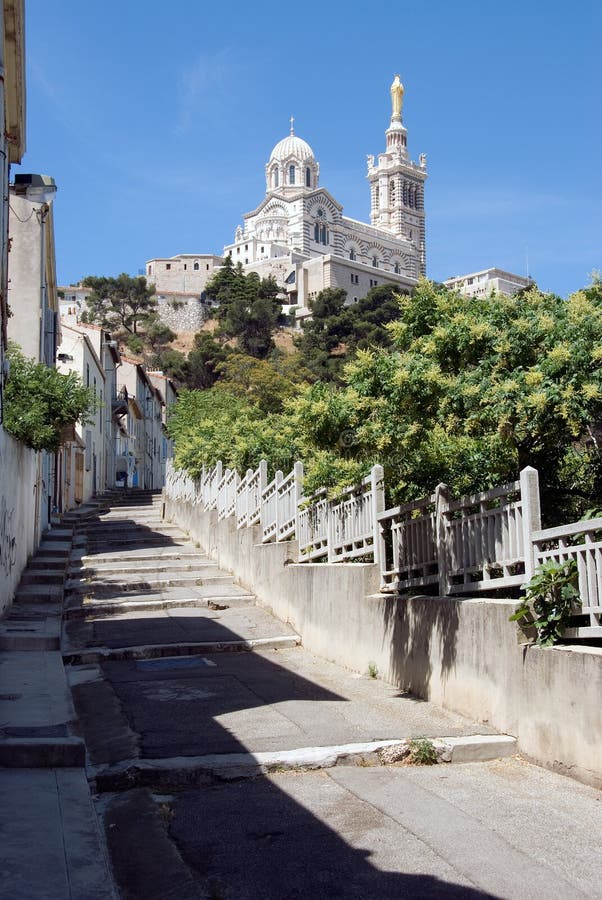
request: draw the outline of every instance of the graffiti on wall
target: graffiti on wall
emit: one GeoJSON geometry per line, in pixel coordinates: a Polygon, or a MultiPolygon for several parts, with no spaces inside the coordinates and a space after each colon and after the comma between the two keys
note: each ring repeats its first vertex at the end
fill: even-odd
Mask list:
{"type": "Polygon", "coordinates": [[[0,500],[0,567],[4,572],[7,577],[10,574],[16,562],[16,538],[13,528],[15,507],[9,509],[6,500],[3,496],[0,500]]]}

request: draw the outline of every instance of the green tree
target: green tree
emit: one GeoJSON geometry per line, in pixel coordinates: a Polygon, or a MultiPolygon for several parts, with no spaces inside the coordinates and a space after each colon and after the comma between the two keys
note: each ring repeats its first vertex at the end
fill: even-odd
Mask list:
{"type": "Polygon", "coordinates": [[[365,417],[356,431],[359,454],[377,446],[399,495],[409,499],[432,490],[437,482],[446,481],[458,492],[482,489],[516,478],[526,464],[538,468],[548,517],[575,498],[589,501],[600,493],[600,455],[591,429],[602,413],[602,290],[595,285],[564,300],[552,294],[543,294],[535,287],[513,298],[495,294],[484,298],[468,298],[422,280],[412,297],[400,298],[400,317],[391,327],[395,351],[360,351],[346,371],[347,390],[352,391],[365,417]]]}
{"type": "Polygon", "coordinates": [[[241,263],[235,267],[228,255],[223,266],[215,275],[206,288],[207,296],[218,304],[216,314],[220,327],[220,334],[227,339],[237,338],[238,345],[243,352],[258,358],[265,358],[274,348],[272,333],[278,322],[282,312],[278,285],[272,277],[261,279],[254,271],[245,276],[241,263]]]}
{"type": "Polygon", "coordinates": [[[152,367],[161,370],[180,386],[186,383],[186,358],[185,354],[172,348],[162,348],[150,358],[152,367]]]}
{"type": "Polygon", "coordinates": [[[189,353],[183,369],[183,380],[190,389],[207,389],[212,387],[219,378],[218,369],[231,352],[229,348],[222,345],[208,332],[200,331],[195,335],[193,348],[189,353]]]}
{"type": "Polygon", "coordinates": [[[280,412],[283,408],[284,402],[293,396],[296,387],[291,379],[278,371],[276,367],[268,360],[258,359],[246,354],[235,352],[230,354],[218,365],[219,378],[218,387],[232,395],[246,399],[265,413],[280,412]]]}
{"type": "Polygon", "coordinates": [[[6,355],[10,363],[10,372],[5,391],[4,427],[15,438],[34,450],[57,451],[63,442],[63,433],[65,428],[78,422],[85,423],[87,416],[95,411],[96,399],[92,390],[84,387],[76,373],[61,374],[54,368],[26,359],[15,344],[10,344],[6,355]]]}
{"type": "Polygon", "coordinates": [[[154,351],[157,352],[167,344],[175,340],[177,336],[175,332],[165,323],[160,319],[158,313],[153,311],[147,315],[144,323],[146,340],[154,351]]]}
{"type": "Polygon", "coordinates": [[[319,292],[309,305],[313,315],[302,321],[302,334],[295,338],[295,345],[308,369],[318,378],[327,381],[340,380],[345,359],[346,345],[351,333],[350,315],[346,306],[346,290],[329,288],[319,292]]]}
{"type": "Polygon", "coordinates": [[[91,288],[92,292],[87,299],[87,320],[99,324],[108,330],[119,329],[136,334],[148,319],[150,314],[156,312],[157,304],[153,285],[148,285],[143,276],[133,278],[123,272],[119,277],[89,276],[83,279],[82,286],[91,288]]]}

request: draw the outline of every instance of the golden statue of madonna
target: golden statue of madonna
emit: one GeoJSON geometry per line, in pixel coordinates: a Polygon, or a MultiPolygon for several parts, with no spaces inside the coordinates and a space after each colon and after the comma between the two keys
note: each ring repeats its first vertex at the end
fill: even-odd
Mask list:
{"type": "Polygon", "coordinates": [[[401,114],[404,90],[403,84],[401,82],[399,74],[395,74],[393,82],[390,89],[392,105],[392,117],[401,119],[401,114]]]}

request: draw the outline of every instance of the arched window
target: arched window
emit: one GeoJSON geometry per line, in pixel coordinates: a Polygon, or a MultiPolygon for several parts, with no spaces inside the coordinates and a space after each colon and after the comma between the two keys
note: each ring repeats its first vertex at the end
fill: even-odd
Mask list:
{"type": "Polygon", "coordinates": [[[196,271],[200,270],[199,269],[199,263],[197,262],[195,262],[193,266],[193,269],[196,271]]]}
{"type": "Polygon", "coordinates": [[[314,227],[314,239],[317,244],[320,240],[320,226],[316,223],[314,227]]]}
{"type": "Polygon", "coordinates": [[[275,189],[279,186],[279,173],[277,168],[275,167],[272,172],[272,184],[275,189]]]}
{"type": "Polygon", "coordinates": [[[307,167],[305,173],[305,182],[307,187],[311,187],[311,171],[309,167],[307,167]]]}
{"type": "Polygon", "coordinates": [[[349,259],[351,260],[355,260],[356,258],[355,250],[352,247],[349,252],[349,259]]]}
{"type": "Polygon", "coordinates": [[[378,267],[378,258],[377,256],[373,256],[372,259],[372,266],[374,267],[378,267]]]}
{"type": "Polygon", "coordinates": [[[295,167],[292,163],[289,167],[289,184],[292,184],[291,185],[295,184],[295,167]]]}
{"type": "Polygon", "coordinates": [[[395,262],[394,267],[394,271],[396,274],[400,274],[400,267],[398,262],[395,262]]]}

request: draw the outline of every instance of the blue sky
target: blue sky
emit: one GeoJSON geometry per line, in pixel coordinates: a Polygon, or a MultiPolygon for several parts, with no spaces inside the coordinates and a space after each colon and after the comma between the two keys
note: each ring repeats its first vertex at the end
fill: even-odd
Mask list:
{"type": "Polygon", "coordinates": [[[602,53],[602,3],[576,0],[572,4],[457,0],[450,2],[289,4],[268,2],[208,4],[199,0],[127,0],[84,3],[79,0],[26,0],[28,76],[28,150],[18,170],[51,174],[58,183],[55,212],[58,279],[67,284],[89,274],[137,273],[148,258],[187,252],[221,252],[245,212],[256,207],[265,193],[264,167],[273,145],[288,132],[290,114],[294,114],[296,132],[310,143],[321,166],[320,182],[341,202],[347,215],[367,222],[369,209],[365,154],[382,152],[390,113],[389,86],[396,71],[405,85],[404,116],[411,158],[427,153],[429,176],[426,188],[428,275],[438,279],[495,265],[525,274],[527,252],[530,272],[542,288],[565,295],[585,284],[592,269],[602,267],[602,53]]]}

